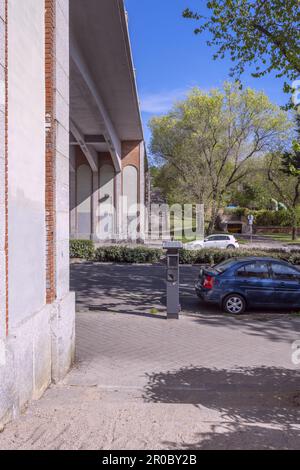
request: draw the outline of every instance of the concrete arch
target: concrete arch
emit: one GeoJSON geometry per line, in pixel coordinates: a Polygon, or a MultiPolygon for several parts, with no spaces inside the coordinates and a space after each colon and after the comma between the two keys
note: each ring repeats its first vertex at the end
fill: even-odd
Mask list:
{"type": "Polygon", "coordinates": [[[131,213],[136,212],[135,206],[138,202],[138,169],[133,165],[127,165],[123,171],[123,195],[127,198],[128,208],[128,212],[131,213]]]}
{"type": "Polygon", "coordinates": [[[102,240],[108,239],[112,239],[114,235],[115,227],[115,170],[112,164],[106,163],[100,167],[99,178],[99,198],[97,231],[97,236],[102,240]]]}
{"type": "Polygon", "coordinates": [[[92,183],[92,172],[88,164],[83,164],[78,167],[77,172],[77,179],[76,184],[77,190],[76,194],[77,198],[76,202],[77,208],[77,232],[80,237],[89,238],[91,233],[91,205],[92,183]]]}
{"type": "Polygon", "coordinates": [[[131,165],[127,165],[123,171],[123,195],[125,199],[127,207],[125,213],[126,234],[129,239],[137,239],[138,223],[137,217],[138,215],[137,207],[138,201],[138,170],[135,166],[131,165]]]}

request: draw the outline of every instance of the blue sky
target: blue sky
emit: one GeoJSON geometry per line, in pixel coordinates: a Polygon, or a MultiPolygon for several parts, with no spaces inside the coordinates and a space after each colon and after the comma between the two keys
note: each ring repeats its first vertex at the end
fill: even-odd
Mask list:
{"type": "MultiPolygon", "coordinates": [[[[224,81],[229,79],[229,72],[231,64],[230,60],[212,60],[213,49],[206,45],[205,36],[196,36],[193,32],[196,22],[182,18],[182,11],[187,7],[204,12],[206,0],[125,0],[129,16],[129,26],[135,66],[137,71],[137,80],[146,140],[149,144],[150,134],[147,123],[151,117],[168,111],[174,101],[184,98],[189,89],[195,86],[208,90],[213,87],[220,86],[224,81]]],[[[259,79],[251,78],[250,73],[245,73],[242,78],[243,83],[256,89],[265,91],[273,102],[280,104],[286,103],[288,97],[282,91],[283,80],[270,76],[259,79]]]]}

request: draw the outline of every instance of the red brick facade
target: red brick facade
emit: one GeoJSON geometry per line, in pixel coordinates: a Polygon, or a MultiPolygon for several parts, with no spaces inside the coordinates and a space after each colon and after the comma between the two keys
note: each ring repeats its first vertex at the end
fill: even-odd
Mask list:
{"type": "Polygon", "coordinates": [[[125,141],[123,142],[122,143],[122,166],[123,170],[127,165],[132,165],[136,167],[139,171],[140,163],[140,142],[138,141],[125,141]]]}
{"type": "Polygon", "coordinates": [[[45,175],[46,179],[45,201],[46,211],[46,299],[47,303],[52,303],[56,297],[55,274],[55,134],[55,77],[55,0],[45,0],[45,74],[46,96],[46,169],[45,175]]]}

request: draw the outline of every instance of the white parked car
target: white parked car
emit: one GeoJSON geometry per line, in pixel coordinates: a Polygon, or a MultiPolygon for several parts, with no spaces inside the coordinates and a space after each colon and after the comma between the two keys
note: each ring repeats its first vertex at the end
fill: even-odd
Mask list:
{"type": "Polygon", "coordinates": [[[215,234],[208,237],[203,240],[197,240],[185,244],[183,248],[190,250],[196,250],[204,248],[223,249],[239,249],[239,244],[234,236],[230,235],[220,234],[215,234]]]}

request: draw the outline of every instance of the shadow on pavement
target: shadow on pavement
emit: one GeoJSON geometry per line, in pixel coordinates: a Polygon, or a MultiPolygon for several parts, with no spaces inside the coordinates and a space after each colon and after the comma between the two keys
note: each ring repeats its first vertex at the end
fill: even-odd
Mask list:
{"type": "MultiPolygon", "coordinates": [[[[281,368],[260,366],[253,368],[238,368],[234,370],[194,367],[182,368],[178,370],[151,374],[147,376],[148,382],[144,392],[144,399],[149,402],[170,403],[180,403],[200,405],[218,410],[225,413],[227,417],[247,419],[248,422],[257,422],[257,409],[251,409],[251,405],[274,407],[278,406],[276,414],[261,414],[260,419],[267,422],[272,416],[279,423],[289,421],[288,410],[293,409],[300,411],[300,371],[281,368]]],[[[300,425],[300,413],[297,419],[300,425]]]]}
{"type": "MultiPolygon", "coordinates": [[[[181,449],[230,448],[272,448],[275,442],[280,443],[282,448],[297,444],[296,449],[300,444],[300,371],[271,367],[240,368],[235,370],[214,369],[197,367],[187,367],[174,371],[155,373],[148,375],[148,383],[145,387],[143,397],[146,402],[190,404],[219,412],[221,416],[219,424],[209,432],[198,434],[199,442],[183,443],[181,449]],[[285,441],[288,436],[289,444],[285,441]]],[[[170,448],[178,448],[178,443],[164,442],[170,448]]]]}
{"type": "MultiPolygon", "coordinates": [[[[71,289],[77,292],[77,309],[87,309],[105,312],[132,313],[140,314],[149,313],[153,310],[159,310],[155,313],[165,313],[166,305],[166,294],[165,267],[161,265],[134,265],[89,263],[71,264],[71,289]]],[[[181,266],[180,271],[181,280],[180,287],[180,298],[182,309],[185,313],[200,313],[204,310],[218,313],[219,309],[214,306],[204,306],[199,300],[195,293],[194,284],[199,271],[199,267],[181,266]]]]}
{"type": "MultiPolygon", "coordinates": [[[[212,431],[205,433],[199,433],[195,437],[195,441],[188,443],[184,442],[180,444],[180,450],[195,450],[294,450],[299,449],[300,441],[300,430],[287,426],[283,429],[277,429],[271,426],[265,426],[244,425],[236,423],[225,423],[222,425],[212,426],[212,431]]],[[[164,441],[163,446],[169,449],[178,449],[178,442],[164,441]]]]}
{"type": "Polygon", "coordinates": [[[164,281],[162,275],[163,267],[157,266],[141,266],[115,265],[92,263],[85,263],[71,266],[71,288],[76,291],[77,305],[77,310],[87,310],[112,313],[119,313],[150,316],[161,315],[165,314],[164,295],[164,281]]]}

